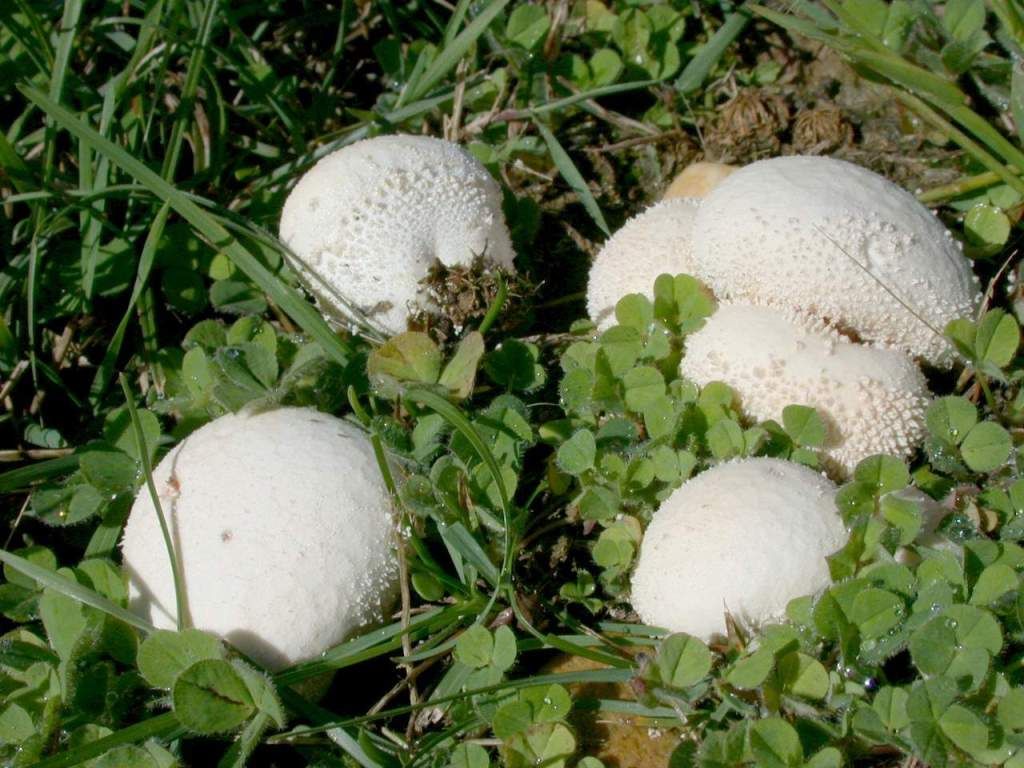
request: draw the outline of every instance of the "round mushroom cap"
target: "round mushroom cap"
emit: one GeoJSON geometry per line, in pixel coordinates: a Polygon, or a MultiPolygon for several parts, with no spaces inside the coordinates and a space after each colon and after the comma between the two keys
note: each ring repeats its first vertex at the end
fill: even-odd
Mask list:
{"type": "Polygon", "coordinates": [[[939,220],[910,194],[880,176],[848,162],[821,157],[789,156],[756,162],[737,171],[715,188],[702,205],[695,222],[693,252],[698,274],[720,298],[750,300],[801,310],[859,335],[864,340],[893,345],[934,365],[951,366],[955,353],[941,334],[949,321],[973,314],[980,300],[978,282],[959,246],[939,220]]]}
{"type": "Polygon", "coordinates": [[[738,170],[737,166],[716,162],[700,161],[691,164],[676,176],[663,194],[663,199],[682,197],[704,198],[727,177],[738,170]]]}
{"type": "Polygon", "coordinates": [[[654,204],[629,220],[608,239],[594,260],[589,273],[587,300],[589,316],[603,329],[615,324],[615,306],[622,297],[631,293],[640,293],[651,297],[655,280],[662,272],[674,275],[681,273],[693,274],[691,239],[694,222],[700,201],[693,198],[674,198],[654,204]]]}
{"type": "MultiPolygon", "coordinates": [[[[313,658],[365,626],[381,620],[392,604],[398,587],[391,506],[368,438],[350,423],[309,408],[284,408],[261,413],[225,415],[203,426],[175,447],[156,467],[153,477],[179,562],[191,626],[218,635],[271,670],[313,658]]],[[[125,529],[121,550],[128,575],[130,608],[160,628],[175,629],[177,611],[169,558],[151,496],[144,487],[137,496],[125,529]]]]}
{"type": "Polygon", "coordinates": [[[324,157],[300,179],[286,201],[280,223],[280,237],[297,255],[299,274],[320,303],[325,314],[339,320],[351,319],[346,300],[390,333],[403,332],[411,309],[433,308],[420,284],[437,261],[446,267],[469,266],[480,255],[489,263],[511,271],[514,253],[502,211],[502,193],[497,183],[477,160],[458,145],[433,137],[398,135],[361,140],[324,157]]]}
{"type": "Polygon", "coordinates": [[[788,601],[824,589],[831,582],[826,557],[843,546],[847,535],[834,502],[835,486],[823,476],[802,465],[776,459],[758,458],[725,462],[685,482],[659,507],[644,535],[632,583],[632,605],[645,623],[675,632],[686,632],[707,641],[726,632],[726,611],[745,625],[755,627],[783,617],[788,601]]]}
{"type": "Polygon", "coordinates": [[[863,459],[880,452],[908,459],[926,436],[925,412],[930,398],[925,380],[914,362],[900,351],[853,343],[830,327],[799,314],[770,307],[725,303],[708,319],[702,329],[686,338],[686,352],[680,366],[681,374],[703,387],[712,381],[723,381],[735,390],[745,414],[760,421],[772,419],[781,422],[783,408],[792,404],[816,407],[827,427],[824,452],[837,475],[845,476],[863,459]]]}

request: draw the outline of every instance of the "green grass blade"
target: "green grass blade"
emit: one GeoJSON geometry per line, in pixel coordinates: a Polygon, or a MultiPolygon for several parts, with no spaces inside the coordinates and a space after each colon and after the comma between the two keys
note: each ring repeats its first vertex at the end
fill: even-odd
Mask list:
{"type": "Polygon", "coordinates": [[[146,633],[150,633],[155,629],[151,623],[121,607],[94,591],[54,571],[44,568],[6,550],[0,548],[0,560],[17,571],[33,579],[43,586],[50,588],[76,601],[101,611],[146,633]]]}
{"type": "Polygon", "coordinates": [[[744,6],[749,10],[761,16],[783,28],[817,41],[823,42],[831,46],[838,47],[838,40],[815,23],[809,20],[786,13],[782,13],[758,4],[750,3],[744,6]]]}
{"type": "Polygon", "coordinates": [[[454,97],[454,88],[442,94],[421,99],[393,110],[383,115],[382,119],[389,123],[398,125],[444,104],[451,101],[454,97]]]}
{"type": "Polygon", "coordinates": [[[340,3],[338,23],[330,66],[326,70],[320,84],[320,94],[326,93],[344,59],[345,43],[353,19],[352,16],[353,4],[352,0],[344,0],[340,3]]]}
{"type": "MultiPolygon", "coordinates": [[[[841,4],[829,3],[834,11],[852,33],[849,41],[836,36],[820,34],[819,39],[843,52],[858,64],[872,70],[912,95],[928,101],[932,106],[943,111],[999,157],[985,164],[996,173],[993,163],[1000,167],[1010,165],[1024,169],[1024,154],[989,122],[967,106],[967,96],[951,81],[909,61],[886,48],[883,43],[870,35],[855,13],[847,11],[841,4]]],[[[771,11],[754,5],[754,10],[774,22],[797,31],[802,31],[807,27],[795,25],[793,17],[771,11]]],[[[1001,168],[1007,183],[1017,188],[1008,178],[1010,172],[1001,168]]],[[[981,160],[981,155],[972,149],[972,153],[981,160]]],[[[964,142],[958,138],[957,142],[964,146],[964,142]]]]}
{"type": "Polygon", "coordinates": [[[130,512],[129,508],[119,508],[116,516],[112,511],[108,510],[94,530],[83,554],[83,559],[102,557],[110,558],[115,551],[120,540],[124,525],[130,512]]]}
{"type": "Polygon", "coordinates": [[[954,84],[917,66],[895,54],[857,47],[849,51],[849,55],[857,62],[872,69],[898,85],[913,93],[949,106],[962,105],[967,101],[965,94],[954,84]]]}
{"type": "Polygon", "coordinates": [[[184,734],[184,730],[173,713],[167,712],[119,730],[106,736],[87,743],[80,747],[60,753],[35,764],[35,768],[69,768],[96,758],[117,747],[142,742],[151,738],[171,739],[184,734]]]}
{"type": "Polygon", "coordinates": [[[83,402],[55,368],[40,358],[37,362],[38,370],[42,378],[47,380],[63,394],[77,408],[83,407],[83,402]]]}
{"type": "MultiPolygon", "coordinates": [[[[48,90],[49,98],[59,104],[62,97],[76,31],[82,10],[83,0],[66,0],[63,7],[63,13],[60,23],[58,40],[48,90]]],[[[49,123],[46,132],[46,150],[43,171],[44,185],[52,179],[56,154],[53,125],[49,123]]]]}
{"type": "Polygon", "coordinates": [[[457,34],[470,7],[470,0],[459,0],[450,17],[445,30],[444,39],[444,45],[446,46],[450,44],[457,34]]]}
{"type": "Polygon", "coordinates": [[[461,522],[456,522],[447,526],[443,534],[445,539],[455,546],[465,561],[476,568],[479,573],[494,587],[499,587],[501,576],[500,572],[477,541],[461,522]]]}
{"type": "Polygon", "coordinates": [[[280,183],[287,178],[293,177],[309,168],[323,157],[343,147],[367,137],[370,132],[370,126],[365,123],[358,123],[345,129],[340,137],[315,147],[305,153],[274,168],[258,180],[251,191],[252,197],[258,197],[258,192],[280,183]]]}
{"type": "Polygon", "coordinates": [[[270,717],[264,712],[258,712],[246,725],[236,741],[231,746],[222,758],[217,764],[218,768],[244,768],[251,754],[260,743],[261,739],[271,723],[270,717]]]}
{"type": "Polygon", "coordinates": [[[359,742],[340,726],[336,726],[324,730],[327,737],[364,768],[384,768],[381,764],[368,755],[359,742]]]}
{"type": "Polygon", "coordinates": [[[1024,170],[1024,153],[1003,135],[987,120],[970,108],[963,104],[947,105],[940,103],[935,105],[944,109],[955,121],[968,130],[991,150],[996,153],[1005,164],[1013,166],[1020,170],[1024,170]]]}
{"type": "Polygon", "coordinates": [[[4,6],[0,19],[10,32],[21,44],[26,53],[36,66],[40,74],[45,75],[52,71],[54,55],[50,41],[39,16],[26,0],[14,0],[12,5],[4,6]],[[24,28],[14,17],[14,5],[27,21],[28,29],[24,28]]]}
{"type": "Polygon", "coordinates": [[[196,33],[197,38],[190,57],[181,94],[181,98],[177,108],[169,145],[169,150],[165,156],[161,176],[168,181],[172,180],[177,166],[186,128],[192,119],[192,109],[202,70],[203,63],[210,38],[216,10],[219,6],[219,0],[206,0],[201,23],[196,33]]]}
{"type": "Polygon", "coordinates": [[[404,391],[405,397],[428,407],[438,413],[466,438],[492,475],[504,512],[511,519],[511,503],[496,459],[470,421],[464,416],[460,410],[438,394],[429,390],[417,388],[410,388],[404,391]]]}
{"type": "Polygon", "coordinates": [[[547,144],[551,157],[559,171],[565,180],[576,193],[587,212],[605,235],[610,236],[610,230],[601,210],[582,175],[550,129],[539,120],[534,120],[535,125],[547,144]]]}
{"type": "MultiPolygon", "coordinates": [[[[610,85],[579,92],[566,97],[539,104],[528,109],[516,110],[495,117],[493,124],[500,124],[550,112],[559,111],[583,101],[595,99],[605,96],[643,89],[664,81],[652,79],[610,85]]],[[[424,98],[381,115],[381,119],[390,124],[397,125],[450,102],[454,97],[454,88],[441,94],[424,98]]]]}
{"type": "Polygon", "coordinates": [[[1006,31],[1018,46],[1024,48],[1024,9],[1017,0],[989,0],[988,4],[1006,31]]]}
{"type": "Polygon", "coordinates": [[[558,111],[583,101],[596,99],[605,96],[643,89],[663,82],[663,80],[653,79],[648,79],[604,86],[576,93],[566,97],[540,104],[523,111],[518,119],[528,116],[542,114],[554,111],[558,111]]]}
{"type": "Polygon", "coordinates": [[[924,119],[946,135],[973,156],[975,160],[987,168],[1005,183],[1024,195],[1024,181],[1010,169],[1004,166],[1000,161],[971,138],[943,117],[923,100],[909,93],[897,90],[896,97],[916,112],[924,119]]]}
{"type": "Polygon", "coordinates": [[[35,315],[37,274],[39,261],[39,241],[38,224],[42,219],[37,208],[36,223],[37,231],[33,234],[29,247],[29,255],[26,286],[26,313],[27,317],[28,353],[31,366],[31,373],[34,383],[38,384],[38,371],[39,363],[36,348],[36,333],[37,329],[35,315]]]}
{"type": "MultiPolygon", "coordinates": [[[[83,273],[83,294],[88,302],[92,299],[98,258],[100,251],[100,239],[103,228],[102,219],[105,213],[107,199],[104,193],[109,183],[110,162],[108,158],[101,158],[94,173],[92,165],[92,151],[87,143],[80,140],[79,166],[80,174],[80,188],[82,192],[96,197],[95,209],[91,204],[82,207],[80,217],[80,231],[84,231],[81,240],[82,259],[85,266],[83,273]]],[[[100,123],[100,134],[107,137],[112,120],[115,102],[113,89],[109,89],[104,97],[100,123]]]]}
{"type": "Polygon", "coordinates": [[[61,126],[78,138],[87,139],[96,151],[105,156],[145,187],[158,198],[167,203],[217,250],[224,252],[238,268],[257,284],[285,312],[317,342],[332,359],[346,366],[351,358],[351,348],[336,335],[316,310],[295,290],[279,279],[261,263],[212,215],[204,211],[187,196],[120,147],[104,138],[66,109],[35,89],[23,87],[22,92],[61,126]]]}
{"type": "Polygon", "coordinates": [[[21,193],[31,193],[38,185],[30,168],[20,156],[14,146],[2,131],[0,131],[0,170],[9,179],[16,190],[21,193]]]}
{"type": "Polygon", "coordinates": [[[486,30],[497,15],[505,8],[510,0],[492,0],[450,43],[446,44],[415,84],[414,88],[408,89],[405,94],[407,98],[398,102],[399,108],[406,100],[417,100],[428,92],[453,70],[469,49],[486,30]]]}
{"type": "Polygon", "coordinates": [[[524,628],[546,647],[550,647],[571,655],[581,656],[613,667],[625,668],[631,665],[622,658],[594,650],[586,646],[580,645],[553,634],[543,632],[534,627],[529,618],[522,611],[517,596],[513,595],[511,606],[518,621],[524,628]]]}
{"type": "Polygon", "coordinates": [[[511,500],[504,482],[498,462],[471,422],[450,401],[427,389],[410,388],[405,391],[404,396],[408,399],[426,406],[437,413],[466,438],[488,470],[498,492],[502,510],[504,535],[502,562],[499,579],[485,609],[478,615],[478,622],[488,616],[500,593],[510,585],[512,566],[515,544],[512,524],[513,512],[511,500]]]}
{"type": "Polygon", "coordinates": [[[497,684],[473,689],[442,697],[435,698],[413,705],[398,707],[369,715],[358,716],[306,728],[296,729],[286,734],[281,734],[268,740],[271,743],[286,743],[290,737],[323,733],[333,727],[350,727],[367,723],[411,714],[421,709],[464,700],[468,697],[482,696],[493,693],[505,696],[510,691],[540,686],[586,684],[627,683],[635,674],[634,668],[629,667],[613,668],[537,675],[514,680],[507,680],[497,684]]]}
{"type": "Polygon", "coordinates": [[[686,65],[675,83],[675,89],[684,95],[690,95],[703,85],[728,48],[740,34],[748,23],[750,16],[743,9],[727,16],[722,25],[693,58],[686,65]]]}
{"type": "Polygon", "coordinates": [[[606,699],[594,697],[582,697],[574,700],[574,709],[581,711],[597,712],[628,715],[632,718],[663,718],[675,720],[678,716],[677,710],[667,707],[648,707],[636,701],[632,701],[616,699],[606,699]]]}
{"type": "MultiPolygon", "coordinates": [[[[996,172],[987,171],[982,173],[962,177],[952,182],[930,188],[917,195],[919,201],[926,204],[935,204],[973,193],[995,185],[1001,181],[1000,177],[996,172]]],[[[1017,176],[1020,172],[1016,168],[1010,167],[1006,169],[1017,176]]]]}
{"type": "Polygon", "coordinates": [[[496,276],[498,287],[496,295],[479,326],[478,331],[481,335],[485,335],[499,317],[507,298],[508,292],[507,284],[501,272],[497,272],[496,276]]]}
{"type": "Polygon", "coordinates": [[[946,78],[913,64],[885,47],[880,41],[875,41],[855,30],[850,30],[849,37],[830,34],[806,19],[801,19],[790,14],[780,13],[753,3],[749,8],[765,18],[785,28],[821,41],[845,54],[855,61],[874,70],[888,79],[919,95],[927,95],[948,104],[962,104],[966,102],[966,97],[955,84],[946,78]]]}
{"type": "Polygon", "coordinates": [[[158,212],[150,228],[140,256],[133,289],[127,306],[97,369],[90,387],[90,399],[97,408],[101,398],[111,381],[127,328],[131,320],[136,305],[146,284],[155,259],[156,250],[166,224],[170,210],[169,203],[164,203],[158,212]]]}
{"type": "Polygon", "coordinates": [[[148,447],[145,440],[144,431],[140,421],[131,389],[127,379],[123,373],[120,376],[120,381],[132,425],[137,449],[143,469],[147,488],[159,522],[167,553],[175,591],[176,613],[176,623],[179,632],[188,626],[184,586],[179,561],[175,552],[167,520],[154,482],[148,447]]]}
{"type": "Polygon", "coordinates": [[[419,90],[419,84],[427,69],[431,56],[435,55],[431,48],[427,48],[418,56],[395,103],[396,108],[401,108],[409,98],[415,98],[411,95],[424,93],[419,90]]]}
{"type": "Polygon", "coordinates": [[[79,458],[75,455],[69,455],[36,463],[5,472],[0,475],[0,493],[9,493],[26,489],[34,483],[67,474],[77,470],[79,463],[79,458]]]}
{"type": "Polygon", "coordinates": [[[117,76],[115,89],[115,101],[119,101],[125,90],[130,84],[140,64],[149,54],[158,39],[164,7],[164,0],[155,0],[147,11],[137,36],[130,60],[122,72],[117,76]]]}
{"type": "MultiPolygon", "coordinates": [[[[394,623],[340,644],[324,653],[320,658],[298,664],[275,675],[275,681],[282,685],[289,685],[331,671],[348,667],[365,660],[379,656],[401,647],[401,637],[403,630],[400,621],[394,623]]],[[[411,617],[409,632],[431,632],[450,625],[466,615],[479,611],[483,604],[482,599],[474,599],[443,608],[434,608],[411,617]]]]}

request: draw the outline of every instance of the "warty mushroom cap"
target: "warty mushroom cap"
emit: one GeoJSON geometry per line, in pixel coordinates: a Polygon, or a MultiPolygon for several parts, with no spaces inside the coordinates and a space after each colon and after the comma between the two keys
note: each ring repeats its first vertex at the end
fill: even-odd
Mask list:
{"type": "Polygon", "coordinates": [[[432,137],[397,135],[361,140],[324,157],[298,181],[285,203],[280,224],[280,237],[298,257],[297,270],[327,315],[339,320],[351,319],[346,299],[391,334],[405,330],[410,308],[433,308],[423,293],[421,283],[437,260],[446,267],[468,266],[480,255],[490,264],[512,270],[514,253],[502,211],[502,193],[497,183],[477,160],[456,144],[432,137]]]}
{"type": "Polygon", "coordinates": [[[949,320],[972,315],[980,299],[977,280],[959,246],[939,220],[909,193],[876,174],[848,162],[822,157],[788,156],[756,162],[737,171],[716,187],[703,203],[694,223],[693,250],[697,273],[720,298],[746,299],[802,310],[871,341],[892,345],[936,365],[952,365],[955,353],[941,334],[949,320]]]}
{"type": "Polygon", "coordinates": [[[784,407],[794,404],[816,407],[828,428],[824,451],[839,476],[849,473],[859,461],[873,454],[886,453],[904,459],[912,455],[926,435],[925,413],[929,400],[926,382],[913,360],[898,350],[855,344],[825,324],[794,312],[786,312],[776,308],[723,302],[700,330],[686,338],[686,351],[679,369],[683,375],[703,387],[712,381],[723,381],[736,391],[745,414],[759,420],[781,420],[784,407]]]}
{"type": "Polygon", "coordinates": [[[675,632],[686,632],[707,641],[726,632],[725,612],[752,627],[781,618],[789,600],[824,589],[831,582],[826,557],[843,546],[847,535],[834,502],[835,486],[821,475],[804,466],[778,459],[754,458],[725,462],[687,481],[660,505],[644,535],[637,566],[632,577],[632,605],[645,623],[675,632]]]}
{"type": "Polygon", "coordinates": [[[738,166],[721,163],[705,161],[699,161],[689,165],[674,178],[663,194],[662,200],[680,197],[704,198],[727,177],[738,170],[738,166]]]}
{"type": "MultiPolygon", "coordinates": [[[[190,624],[220,636],[273,671],[316,656],[363,627],[381,619],[397,593],[397,564],[391,507],[369,439],[350,423],[310,408],[283,408],[262,413],[225,415],[201,427],[176,446],[156,467],[153,477],[182,572],[190,624]]],[[[143,486],[132,508],[122,543],[131,609],[160,628],[175,629],[177,611],[169,558],[150,493],[143,486]]]]}
{"type": "Polygon", "coordinates": [[[683,273],[692,274],[693,266],[691,239],[694,222],[700,201],[693,198],[673,198],[652,205],[629,220],[609,238],[594,259],[589,275],[587,302],[589,316],[603,329],[615,324],[614,307],[622,297],[631,293],[652,294],[655,279],[662,273],[676,274],[683,273]]]}

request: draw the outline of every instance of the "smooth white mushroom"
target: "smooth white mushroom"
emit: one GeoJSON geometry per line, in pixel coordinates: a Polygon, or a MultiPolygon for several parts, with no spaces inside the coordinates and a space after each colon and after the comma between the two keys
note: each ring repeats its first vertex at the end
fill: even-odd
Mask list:
{"type": "MultiPolygon", "coordinates": [[[[390,503],[368,438],[349,423],[309,408],[285,408],[261,413],[225,415],[200,428],[175,447],[155,468],[154,479],[183,576],[188,617],[194,627],[215,633],[272,670],[315,657],[366,625],[381,620],[397,591],[397,569],[390,503]]],[[[175,628],[177,611],[169,558],[150,494],[143,488],[137,497],[125,530],[122,549],[129,580],[131,609],[161,628],[175,628]]]]}
{"type": "Polygon", "coordinates": [[[700,330],[687,338],[681,373],[702,387],[712,381],[724,381],[736,391],[745,414],[756,419],[781,421],[783,408],[791,403],[816,407],[828,427],[824,451],[841,476],[849,472],[862,459],[880,452],[908,459],[926,435],[925,414],[929,398],[926,382],[913,361],[899,350],[856,344],[819,321],[774,308],[724,302],[700,330]]]}
{"type": "Polygon", "coordinates": [[[692,198],[674,198],[654,204],[625,223],[605,244],[594,260],[590,270],[587,296],[588,314],[603,329],[615,323],[614,309],[619,299],[630,293],[652,294],[655,279],[661,274],[693,273],[691,241],[692,229],[700,201],[692,198]]]}
{"type": "Polygon", "coordinates": [[[722,299],[752,300],[802,310],[868,340],[894,346],[936,365],[951,365],[955,354],[941,335],[948,321],[973,314],[980,300],[978,282],[959,246],[939,220],[910,194],[876,174],[850,163],[822,157],[790,156],[756,162],[727,177],[703,202],[694,223],[693,245],[696,273],[722,299]]]}
{"type": "Polygon", "coordinates": [[[727,177],[738,170],[738,166],[714,162],[700,161],[691,164],[676,176],[663,194],[663,199],[682,197],[704,198],[727,177]]]}
{"type": "Polygon", "coordinates": [[[398,135],[362,140],[324,157],[300,179],[284,204],[279,233],[298,258],[298,271],[326,314],[341,320],[351,318],[346,300],[390,333],[405,331],[410,310],[433,309],[420,284],[436,261],[447,267],[468,266],[480,255],[490,264],[512,270],[514,253],[501,208],[502,194],[497,183],[477,160],[458,145],[431,137],[398,135]]]}
{"type": "Polygon", "coordinates": [[[826,557],[844,546],[846,532],[834,502],[835,486],[821,475],[804,466],[776,459],[756,458],[726,462],[700,474],[683,484],[659,507],[645,533],[631,586],[633,606],[645,623],[675,632],[687,632],[706,641],[726,631],[726,611],[752,628],[782,617],[789,600],[824,589],[830,582],[826,557]]]}

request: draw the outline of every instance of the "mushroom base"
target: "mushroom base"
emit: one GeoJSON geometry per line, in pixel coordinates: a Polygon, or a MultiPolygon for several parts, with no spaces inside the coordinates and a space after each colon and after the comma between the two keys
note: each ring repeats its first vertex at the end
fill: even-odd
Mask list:
{"type": "Polygon", "coordinates": [[[526,324],[532,310],[526,298],[534,293],[535,287],[525,277],[501,268],[496,268],[484,258],[478,257],[468,266],[458,265],[449,267],[436,260],[427,277],[420,281],[423,301],[410,315],[409,327],[414,330],[426,331],[442,343],[458,335],[466,326],[481,321],[498,296],[500,274],[507,287],[507,295],[502,313],[498,320],[498,331],[509,332],[526,324]]]}

